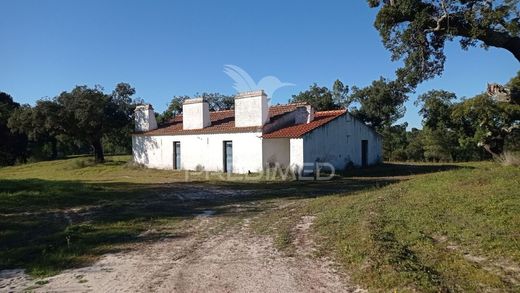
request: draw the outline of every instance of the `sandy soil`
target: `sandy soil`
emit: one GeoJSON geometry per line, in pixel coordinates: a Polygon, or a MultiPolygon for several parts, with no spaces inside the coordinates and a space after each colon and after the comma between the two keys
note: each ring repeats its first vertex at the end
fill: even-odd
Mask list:
{"type": "Polygon", "coordinates": [[[38,292],[353,292],[364,291],[349,283],[349,277],[336,270],[334,265],[330,260],[314,257],[315,244],[310,237],[309,230],[315,217],[309,216],[303,217],[298,225],[293,229],[296,254],[289,256],[275,249],[271,238],[253,233],[248,225],[251,219],[245,218],[239,223],[222,225],[223,219],[213,215],[210,210],[191,220],[186,220],[186,233],[177,237],[165,238],[154,242],[142,243],[128,251],[105,255],[92,266],[65,271],[58,275],[43,279],[33,280],[21,270],[0,271],[0,292],[17,292],[27,290],[38,292]]]}

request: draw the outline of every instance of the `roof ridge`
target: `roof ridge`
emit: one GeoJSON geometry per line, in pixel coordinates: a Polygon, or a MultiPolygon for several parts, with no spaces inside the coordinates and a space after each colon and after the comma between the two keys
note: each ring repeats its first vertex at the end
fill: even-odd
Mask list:
{"type": "Polygon", "coordinates": [[[337,113],[342,112],[346,112],[349,110],[345,109],[337,109],[333,110],[329,110],[321,111],[316,111],[316,113],[332,113],[339,112],[337,113]]]}

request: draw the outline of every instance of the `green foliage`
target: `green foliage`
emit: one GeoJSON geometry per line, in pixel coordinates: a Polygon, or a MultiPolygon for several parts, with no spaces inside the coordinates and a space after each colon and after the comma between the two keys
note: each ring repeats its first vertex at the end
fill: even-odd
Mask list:
{"type": "Polygon", "coordinates": [[[404,59],[404,67],[397,70],[398,79],[414,88],[418,84],[443,72],[445,59],[444,48],[446,42],[458,38],[463,49],[479,44],[484,47],[492,46],[508,50],[520,61],[520,20],[519,0],[502,1],[498,0],[475,0],[471,1],[463,0],[454,1],[414,0],[394,0],[390,1],[368,0],[370,7],[379,9],[374,25],[379,32],[385,47],[392,52],[392,60],[404,59]]]}
{"type": "Polygon", "coordinates": [[[132,102],[131,96],[136,91],[127,84],[122,83],[118,84],[112,95],[105,94],[100,87],[90,88],[83,86],[77,86],[70,92],[63,92],[54,100],[62,109],[61,116],[65,126],[65,133],[70,136],[82,141],[89,143],[93,148],[96,161],[100,162],[104,161],[104,155],[102,143],[103,136],[116,141],[119,139],[119,143],[126,140],[129,145],[132,123],[132,111],[135,106],[132,102]]]}
{"type": "Polygon", "coordinates": [[[27,155],[26,151],[27,139],[25,135],[21,134],[12,133],[8,125],[8,120],[12,113],[18,111],[20,107],[19,103],[14,102],[12,97],[6,93],[0,91],[0,166],[11,165],[19,161],[24,161],[27,155]]]}
{"type": "MultiPolygon", "coordinates": [[[[218,93],[207,93],[205,92],[201,94],[196,93],[195,97],[199,98],[203,98],[208,104],[210,111],[217,111],[233,109],[234,105],[234,96],[231,96],[218,93]]],[[[181,114],[183,106],[184,101],[191,98],[190,96],[174,96],[170,102],[168,106],[167,110],[160,114],[156,114],[157,123],[161,124],[165,123],[177,115],[181,114]]]]}
{"type": "Polygon", "coordinates": [[[43,150],[46,146],[50,146],[49,157],[55,160],[58,156],[58,148],[59,136],[64,133],[64,126],[61,122],[62,107],[53,101],[47,100],[39,100],[33,108],[28,105],[24,105],[13,112],[9,120],[8,127],[14,132],[15,132],[27,135],[30,140],[31,146],[43,150]]]}
{"type": "MultiPolygon", "coordinates": [[[[520,150],[520,105],[512,103],[505,103],[497,102],[486,94],[481,94],[469,99],[458,101],[454,93],[441,90],[432,90],[419,96],[416,105],[420,106],[419,112],[423,118],[423,130],[413,130],[405,134],[404,130],[398,132],[396,126],[383,130],[385,159],[395,160],[405,158],[414,161],[467,161],[488,159],[492,156],[498,159],[505,150],[514,152],[520,150]],[[407,156],[402,152],[403,148],[407,156]]],[[[520,84],[520,75],[516,75],[507,85],[514,94],[520,84]]]]}
{"type": "Polygon", "coordinates": [[[475,141],[482,146],[489,152],[494,155],[498,155],[503,152],[506,140],[510,133],[518,128],[520,124],[520,105],[516,105],[507,103],[500,103],[495,101],[486,94],[482,94],[470,99],[463,101],[454,107],[452,118],[460,124],[459,128],[464,135],[464,137],[475,141]]]}
{"type": "Polygon", "coordinates": [[[305,102],[311,105],[318,111],[323,111],[337,109],[342,108],[346,108],[350,103],[347,95],[350,89],[339,80],[335,80],[332,91],[325,87],[320,87],[315,83],[309,87],[309,89],[292,96],[291,103],[305,102]]]}
{"type": "Polygon", "coordinates": [[[416,105],[422,105],[419,112],[423,118],[423,125],[434,130],[439,129],[448,129],[452,127],[451,119],[451,115],[453,103],[457,98],[455,94],[453,93],[441,90],[432,90],[419,96],[418,100],[416,101],[416,105]]]}
{"type": "Polygon", "coordinates": [[[119,83],[111,94],[105,94],[100,87],[90,88],[83,86],[78,86],[69,92],[63,92],[52,100],[38,100],[35,106],[24,105],[15,109],[10,116],[8,125],[12,132],[25,135],[30,139],[29,148],[22,148],[31,153],[33,159],[54,159],[61,155],[89,152],[84,146],[91,146],[94,151],[96,160],[102,162],[104,158],[103,144],[110,153],[129,153],[131,149],[131,135],[133,128],[133,111],[138,101],[131,99],[136,90],[126,83],[119,83]]]}
{"type": "Polygon", "coordinates": [[[406,156],[407,160],[414,161],[422,161],[425,159],[424,154],[425,149],[422,131],[416,128],[412,128],[411,130],[406,133],[407,144],[405,148],[406,156]]]}
{"type": "Polygon", "coordinates": [[[112,108],[109,114],[117,121],[103,134],[103,138],[102,140],[104,149],[107,153],[116,154],[127,154],[131,152],[132,148],[131,135],[134,129],[134,124],[133,115],[136,105],[145,103],[142,99],[134,99],[135,90],[129,83],[118,83],[111,95],[111,100],[112,108]]]}
{"type": "Polygon", "coordinates": [[[231,96],[218,93],[209,93],[203,92],[205,93],[195,95],[202,98],[208,103],[210,111],[214,111],[227,110],[232,109],[234,106],[234,96],[231,96]]]}
{"type": "Polygon", "coordinates": [[[406,147],[408,143],[406,132],[406,129],[408,125],[407,122],[399,125],[394,125],[383,129],[382,133],[383,137],[383,156],[384,160],[389,161],[407,161],[406,147]]]}
{"type": "Polygon", "coordinates": [[[348,95],[349,91],[349,87],[348,86],[343,84],[338,78],[334,83],[332,89],[332,98],[335,105],[339,105],[342,108],[346,108],[350,105],[350,100],[348,95]]]}
{"type": "Polygon", "coordinates": [[[457,145],[457,138],[456,133],[448,129],[443,129],[439,128],[435,129],[431,129],[426,126],[423,131],[424,157],[426,161],[441,162],[449,162],[454,161],[454,151],[457,145]]]}
{"type": "Polygon", "coordinates": [[[408,100],[407,89],[399,83],[395,81],[389,81],[382,77],[378,80],[373,81],[371,85],[360,89],[354,86],[352,95],[350,97],[351,101],[359,102],[360,108],[351,110],[354,115],[378,130],[390,127],[394,122],[403,117],[406,109],[403,104],[408,100]]]}
{"type": "Polygon", "coordinates": [[[511,100],[515,102],[516,104],[520,104],[520,71],[518,71],[516,76],[511,79],[507,84],[506,87],[509,88],[511,95],[511,100]]]}

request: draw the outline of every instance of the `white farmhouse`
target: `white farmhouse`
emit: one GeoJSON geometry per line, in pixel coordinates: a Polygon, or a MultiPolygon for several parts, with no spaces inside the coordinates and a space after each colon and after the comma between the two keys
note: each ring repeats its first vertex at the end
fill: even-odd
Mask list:
{"type": "Polygon", "coordinates": [[[274,166],[288,167],[301,171],[319,163],[331,164],[337,170],[342,170],[350,165],[365,166],[379,163],[382,159],[382,140],[380,135],[362,122],[343,110],[315,112],[311,106],[305,103],[298,103],[268,107],[267,95],[262,91],[239,93],[235,98],[234,110],[216,111],[209,111],[208,104],[201,99],[189,99],[183,105],[183,113],[164,125],[157,125],[151,105],[138,106],[135,111],[136,129],[132,139],[134,161],[151,168],[220,171],[239,173],[258,172],[274,166]]]}

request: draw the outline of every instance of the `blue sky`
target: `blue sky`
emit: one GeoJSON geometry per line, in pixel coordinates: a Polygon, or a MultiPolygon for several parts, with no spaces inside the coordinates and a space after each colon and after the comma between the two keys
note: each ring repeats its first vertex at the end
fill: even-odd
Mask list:
{"type": "MultiPolygon", "coordinates": [[[[209,1],[64,1],[50,0],[46,1],[4,0],[0,2],[0,90],[11,94],[17,102],[33,104],[38,98],[54,96],[77,85],[103,85],[108,92],[119,82],[127,82],[136,88],[138,96],[153,104],[158,111],[163,111],[173,95],[193,95],[198,92],[216,92],[234,94],[233,82],[223,71],[224,64],[232,64],[244,68],[256,81],[269,74],[296,85],[278,90],[273,97],[273,103],[285,103],[291,95],[307,88],[312,83],[329,86],[338,78],[348,85],[364,86],[380,76],[392,78],[399,63],[391,62],[389,52],[385,50],[373,25],[377,11],[369,8],[364,0],[320,1],[245,1],[235,0],[209,1]]],[[[520,68],[519,63],[508,51],[492,48],[486,51],[480,48],[462,51],[456,42],[447,46],[447,61],[444,75],[420,85],[407,104],[407,112],[403,120],[416,127],[420,125],[420,118],[413,104],[417,95],[434,88],[440,88],[456,92],[460,96],[472,96],[483,91],[487,82],[506,83],[520,68]]]]}

